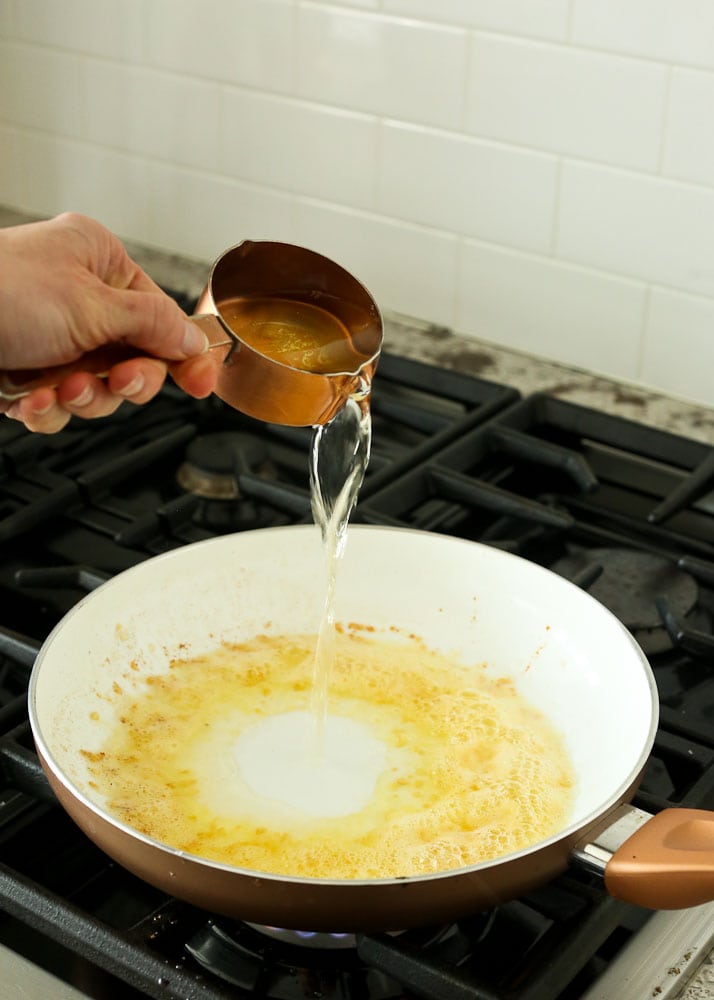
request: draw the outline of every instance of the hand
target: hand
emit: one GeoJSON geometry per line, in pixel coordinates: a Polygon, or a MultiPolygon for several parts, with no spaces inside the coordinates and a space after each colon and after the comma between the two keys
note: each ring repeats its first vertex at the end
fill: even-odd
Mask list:
{"type": "Polygon", "coordinates": [[[219,360],[209,351],[205,335],[129,256],[121,241],[95,220],[76,214],[64,214],[50,221],[0,229],[0,370],[7,371],[45,368],[79,361],[83,354],[105,344],[121,342],[146,353],[115,364],[103,378],[78,369],[63,377],[56,388],[40,387],[18,401],[0,401],[0,412],[24,423],[29,430],[51,433],[61,430],[73,415],[96,419],[114,412],[125,399],[143,405],[160,391],[168,371],[184,391],[198,399],[209,395],[215,387],[219,360]]]}

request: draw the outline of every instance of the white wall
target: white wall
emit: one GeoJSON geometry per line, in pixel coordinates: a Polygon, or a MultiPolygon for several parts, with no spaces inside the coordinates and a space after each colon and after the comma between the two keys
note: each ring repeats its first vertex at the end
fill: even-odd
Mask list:
{"type": "Polygon", "coordinates": [[[703,0],[350,0],[0,0],[0,204],[50,214],[69,208],[93,214],[125,237],[208,260],[244,237],[281,239],[309,245],[340,260],[369,286],[382,306],[508,346],[714,404],[714,3],[703,0]]]}

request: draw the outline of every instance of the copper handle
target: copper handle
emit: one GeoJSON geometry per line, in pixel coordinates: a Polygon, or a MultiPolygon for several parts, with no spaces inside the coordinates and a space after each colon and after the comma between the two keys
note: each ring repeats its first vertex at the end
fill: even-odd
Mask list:
{"type": "MultiPolygon", "coordinates": [[[[127,344],[117,343],[106,345],[85,353],[76,361],[68,364],[42,369],[0,372],[0,399],[11,401],[22,398],[35,389],[45,387],[56,387],[63,378],[76,371],[86,372],[104,377],[113,366],[123,361],[147,354],[127,344]]],[[[209,339],[209,349],[220,347],[232,347],[236,342],[214,314],[203,314],[190,317],[191,321],[200,327],[209,339]]]]}
{"type": "Polygon", "coordinates": [[[605,867],[605,885],[610,895],[629,903],[651,909],[677,909],[691,907],[714,900],[714,812],[696,809],[673,808],[662,811],[651,818],[634,833],[617,849],[605,867]]]}

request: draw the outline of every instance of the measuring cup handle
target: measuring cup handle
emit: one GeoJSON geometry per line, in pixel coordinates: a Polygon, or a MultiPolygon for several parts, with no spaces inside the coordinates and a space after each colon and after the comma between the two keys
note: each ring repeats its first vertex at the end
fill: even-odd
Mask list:
{"type": "MultiPolygon", "coordinates": [[[[35,389],[45,387],[56,387],[63,378],[76,371],[81,371],[104,377],[115,364],[147,354],[129,345],[118,343],[102,346],[86,353],[76,361],[68,364],[42,369],[31,369],[0,372],[0,400],[12,401],[22,398],[35,389]]],[[[189,318],[207,335],[210,349],[221,347],[231,347],[235,342],[214,314],[199,314],[189,318]]]]}

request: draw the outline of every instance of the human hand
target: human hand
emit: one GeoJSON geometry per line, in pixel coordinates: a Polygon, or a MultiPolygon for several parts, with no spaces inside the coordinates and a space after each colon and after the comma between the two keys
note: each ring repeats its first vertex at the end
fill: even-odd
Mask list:
{"type": "Polygon", "coordinates": [[[158,394],[168,371],[185,392],[201,399],[214,390],[219,362],[209,350],[205,335],[129,256],[121,241],[97,221],[71,212],[48,221],[0,229],[0,371],[39,369],[78,362],[85,353],[108,344],[125,344],[143,353],[113,365],[103,378],[78,369],[62,377],[55,388],[39,387],[17,401],[0,401],[0,412],[24,423],[29,430],[50,433],[61,430],[73,415],[96,419],[114,412],[125,399],[142,405],[158,394]]]}

